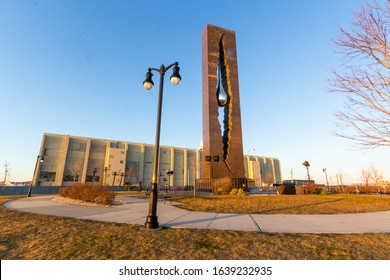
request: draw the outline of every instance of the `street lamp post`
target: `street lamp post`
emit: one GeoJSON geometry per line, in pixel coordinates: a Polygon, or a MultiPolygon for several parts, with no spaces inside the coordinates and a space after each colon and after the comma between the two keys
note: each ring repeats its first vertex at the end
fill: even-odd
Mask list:
{"type": "Polygon", "coordinates": [[[92,172],[93,174],[92,181],[92,185],[93,187],[93,183],[94,183],[97,171],[97,168],[94,168],[92,172]]]}
{"type": "Polygon", "coordinates": [[[113,176],[113,181],[112,185],[113,187],[115,183],[115,179],[118,174],[115,170],[112,174],[113,176]]]}
{"type": "Polygon", "coordinates": [[[104,174],[103,179],[103,186],[107,186],[107,179],[108,171],[110,170],[108,166],[105,166],[103,172],[104,172],[103,176],[104,174]]]}
{"type": "Polygon", "coordinates": [[[160,140],[161,116],[162,107],[163,91],[164,76],[167,70],[173,67],[173,73],[170,78],[172,84],[177,85],[181,81],[181,77],[179,73],[178,61],[166,67],[163,64],[159,69],[155,68],[149,68],[146,77],[145,81],[143,83],[145,89],[150,90],[154,84],[152,80],[152,71],[157,71],[160,75],[158,107],[156,128],[155,151],[154,158],[154,165],[152,179],[152,188],[150,196],[149,205],[149,210],[144,227],[144,228],[149,230],[156,229],[160,229],[158,221],[157,212],[158,185],[158,172],[159,162],[160,140]]]}
{"type": "Polygon", "coordinates": [[[118,185],[122,186],[123,184],[123,179],[125,175],[125,173],[121,172],[123,173],[120,173],[121,180],[120,178],[120,184],[118,185]]]}
{"type": "Polygon", "coordinates": [[[172,187],[171,186],[171,177],[174,173],[174,171],[173,170],[169,170],[165,172],[167,173],[165,174],[167,174],[169,179],[168,180],[168,188],[172,187]]]}
{"type": "Polygon", "coordinates": [[[323,168],[323,171],[325,174],[327,187],[329,192],[329,184],[328,180],[327,169],[325,168],[323,168]]]}
{"type": "Polygon", "coordinates": [[[38,166],[39,164],[44,162],[44,157],[46,152],[46,148],[42,156],[40,155],[37,156],[36,162],[33,175],[31,183],[29,187],[29,188],[28,192],[27,197],[31,197],[32,189],[34,183],[35,177],[35,173],[37,172],[38,168],[38,166]]]}

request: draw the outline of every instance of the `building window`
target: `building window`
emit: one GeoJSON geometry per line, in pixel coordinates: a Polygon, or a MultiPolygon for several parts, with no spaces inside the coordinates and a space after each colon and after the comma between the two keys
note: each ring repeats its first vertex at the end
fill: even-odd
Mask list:
{"type": "Polygon", "coordinates": [[[72,175],[65,175],[64,177],[64,181],[67,182],[72,182],[70,181],[78,182],[79,180],[79,175],[74,176],[72,175]]]}
{"type": "Polygon", "coordinates": [[[40,172],[39,179],[39,181],[46,181],[53,182],[55,181],[56,173],[57,172],[40,172]]]}
{"type": "Polygon", "coordinates": [[[98,182],[99,182],[100,178],[101,177],[97,176],[93,177],[92,175],[87,175],[86,177],[86,181],[89,182],[93,182],[91,181],[98,182]],[[94,181],[93,179],[94,177],[94,181]]]}

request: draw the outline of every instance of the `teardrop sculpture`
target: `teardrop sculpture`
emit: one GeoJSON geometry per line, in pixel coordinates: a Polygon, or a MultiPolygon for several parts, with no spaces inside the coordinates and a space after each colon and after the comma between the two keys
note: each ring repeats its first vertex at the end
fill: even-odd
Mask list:
{"type": "Polygon", "coordinates": [[[221,85],[220,90],[218,96],[218,103],[220,107],[221,105],[221,107],[226,105],[227,101],[227,95],[222,86],[221,85]]]}
{"type": "Polygon", "coordinates": [[[222,107],[226,105],[228,100],[228,96],[225,91],[222,84],[221,74],[220,65],[218,65],[217,74],[217,80],[216,95],[219,107],[222,107]]]}

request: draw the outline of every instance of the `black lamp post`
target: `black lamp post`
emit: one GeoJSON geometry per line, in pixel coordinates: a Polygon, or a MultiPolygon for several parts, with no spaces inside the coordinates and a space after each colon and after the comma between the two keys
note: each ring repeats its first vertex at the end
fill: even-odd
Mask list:
{"type": "Polygon", "coordinates": [[[112,174],[113,176],[113,181],[112,185],[113,187],[115,183],[115,179],[118,174],[115,170],[112,174]]]}
{"type": "Polygon", "coordinates": [[[92,178],[92,182],[91,186],[93,186],[93,182],[94,183],[97,171],[97,168],[94,168],[92,172],[93,176],[92,178]]]}
{"type": "Polygon", "coordinates": [[[31,197],[32,189],[34,183],[35,177],[35,173],[37,172],[38,168],[38,166],[39,164],[44,162],[44,157],[46,152],[46,148],[42,156],[40,155],[37,156],[36,162],[35,166],[32,180],[30,185],[29,188],[28,192],[27,197],[31,197]]]}
{"type": "Polygon", "coordinates": [[[163,90],[164,76],[167,70],[173,67],[173,73],[170,78],[172,84],[177,85],[181,81],[181,77],[179,73],[178,61],[166,67],[163,64],[159,69],[155,68],[148,68],[145,81],[143,83],[145,89],[150,90],[154,84],[152,80],[153,75],[151,71],[155,71],[159,72],[160,76],[158,107],[156,129],[155,149],[154,160],[154,165],[152,179],[152,187],[150,196],[149,207],[149,211],[144,227],[146,229],[160,229],[158,221],[157,212],[158,185],[158,170],[159,162],[160,140],[161,114],[162,108],[163,90]]]}
{"type": "Polygon", "coordinates": [[[121,172],[123,173],[120,173],[121,180],[120,178],[120,184],[118,185],[122,186],[123,184],[123,179],[125,175],[125,173],[121,172]]]}
{"type": "Polygon", "coordinates": [[[104,172],[103,176],[104,174],[103,181],[103,185],[106,186],[107,186],[107,179],[108,171],[111,169],[107,166],[105,166],[103,172],[104,172]]]}
{"type": "Polygon", "coordinates": [[[169,179],[168,182],[168,188],[170,188],[171,184],[171,177],[174,173],[174,171],[172,170],[168,170],[167,172],[166,170],[166,174],[167,174],[169,179]]]}

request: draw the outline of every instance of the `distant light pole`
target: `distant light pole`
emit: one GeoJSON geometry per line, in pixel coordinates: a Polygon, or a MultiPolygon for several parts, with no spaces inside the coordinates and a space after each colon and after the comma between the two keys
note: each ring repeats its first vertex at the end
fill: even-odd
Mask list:
{"type": "Polygon", "coordinates": [[[169,179],[168,182],[168,188],[172,187],[171,186],[171,177],[174,173],[174,171],[173,170],[169,170],[165,172],[167,173],[165,174],[167,174],[169,179]]]}
{"type": "MultiPolygon", "coordinates": [[[[103,186],[107,186],[107,179],[108,171],[110,170],[108,166],[105,166],[103,172],[104,172],[103,176],[104,174],[103,179],[103,186]]],[[[96,170],[95,171],[96,173],[96,170]]]]}
{"type": "Polygon", "coordinates": [[[173,85],[177,85],[181,81],[181,77],[179,73],[178,61],[166,67],[163,64],[159,69],[155,68],[148,68],[145,81],[143,83],[145,89],[150,90],[154,84],[152,80],[152,70],[159,72],[160,76],[158,108],[157,114],[156,133],[155,145],[154,164],[152,180],[152,188],[150,196],[149,207],[149,211],[144,227],[146,229],[160,229],[158,221],[157,212],[158,185],[158,170],[159,162],[160,140],[161,116],[162,107],[163,91],[164,76],[167,70],[173,67],[173,73],[170,78],[173,85]]]}
{"type": "Polygon", "coordinates": [[[310,182],[310,176],[309,171],[310,163],[309,162],[305,160],[306,161],[302,162],[302,166],[303,165],[306,167],[307,171],[308,181],[308,185],[310,182]]]}
{"type": "Polygon", "coordinates": [[[120,186],[124,185],[123,184],[123,179],[125,175],[126,174],[122,172],[121,174],[120,172],[120,178],[121,176],[120,182],[120,186]]]}
{"type": "Polygon", "coordinates": [[[325,168],[323,168],[323,172],[325,173],[327,188],[328,186],[328,192],[329,190],[329,184],[328,180],[327,169],[325,168]]]}
{"type": "Polygon", "coordinates": [[[95,180],[95,177],[97,172],[97,168],[94,168],[92,172],[93,176],[92,179],[92,183],[91,185],[92,187],[95,180]]]}
{"type": "Polygon", "coordinates": [[[113,175],[113,180],[112,185],[113,187],[115,183],[115,179],[117,175],[120,175],[115,171],[111,174],[113,175]]]}
{"type": "Polygon", "coordinates": [[[34,183],[35,177],[35,173],[36,173],[38,169],[38,165],[44,162],[44,158],[46,151],[46,149],[45,148],[43,155],[38,155],[36,160],[33,176],[28,192],[27,197],[31,197],[32,189],[34,183]]]}

